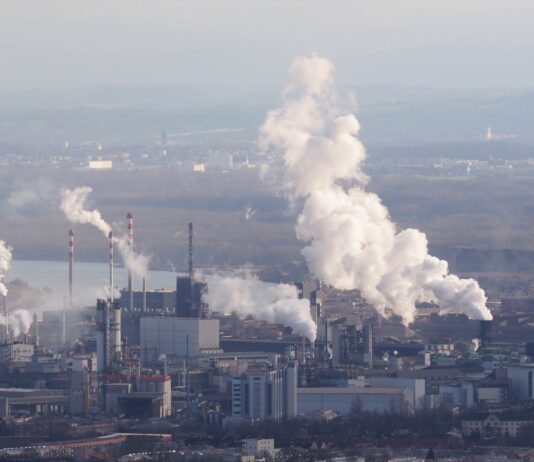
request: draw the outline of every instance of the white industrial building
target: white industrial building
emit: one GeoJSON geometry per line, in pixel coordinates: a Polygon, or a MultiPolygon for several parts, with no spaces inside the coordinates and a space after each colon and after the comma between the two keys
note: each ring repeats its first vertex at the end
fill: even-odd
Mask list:
{"type": "Polygon", "coordinates": [[[534,395],[534,364],[530,363],[522,363],[520,364],[512,364],[506,366],[508,379],[512,380],[511,381],[513,399],[514,398],[519,401],[524,401],[533,399],[534,395]]]}
{"type": "Polygon", "coordinates": [[[143,362],[156,362],[162,353],[168,356],[184,357],[188,354],[192,357],[201,355],[220,352],[219,341],[219,319],[207,319],[172,317],[143,317],[140,323],[140,345],[143,362]]]}
{"type": "Polygon", "coordinates": [[[231,386],[232,400],[232,417],[236,419],[268,419],[279,420],[297,416],[296,400],[297,380],[298,371],[296,366],[292,366],[281,369],[270,370],[266,369],[251,369],[240,375],[233,377],[231,386]]]}
{"type": "Polygon", "coordinates": [[[376,388],[370,387],[360,388],[356,387],[352,388],[324,387],[297,388],[297,409],[299,414],[308,414],[320,410],[331,410],[343,415],[347,415],[355,408],[371,412],[402,411],[413,406],[411,391],[405,388],[376,388]]]}
{"type": "Polygon", "coordinates": [[[34,345],[30,344],[22,343],[18,342],[0,344],[0,364],[4,364],[9,365],[19,363],[30,363],[34,354],[34,345]]]}
{"type": "Polygon", "coordinates": [[[368,380],[370,386],[373,387],[400,388],[405,388],[411,391],[414,408],[419,409],[423,407],[425,403],[425,379],[415,378],[393,377],[382,377],[378,376],[374,377],[370,376],[368,380]]]}
{"type": "Polygon", "coordinates": [[[275,458],[277,451],[274,444],[274,439],[261,439],[252,438],[248,439],[242,439],[242,454],[257,457],[265,457],[266,454],[271,458],[275,458]]]}

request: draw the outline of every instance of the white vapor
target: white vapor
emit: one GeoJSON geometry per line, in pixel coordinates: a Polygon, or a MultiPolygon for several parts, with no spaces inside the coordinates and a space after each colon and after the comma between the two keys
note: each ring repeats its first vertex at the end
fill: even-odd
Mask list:
{"type": "MultiPolygon", "coordinates": [[[[60,207],[67,219],[73,223],[86,224],[90,224],[94,226],[98,229],[107,237],[112,230],[110,225],[103,219],[101,214],[97,209],[87,210],[86,205],[88,195],[92,192],[92,188],[85,186],[72,189],[62,189],[60,193],[60,207]]],[[[143,278],[146,274],[149,261],[148,256],[130,251],[129,243],[126,236],[119,236],[113,235],[113,241],[117,247],[126,267],[138,278],[143,278]]]]}
{"type": "Polygon", "coordinates": [[[340,109],[334,87],[334,68],[331,62],[321,57],[296,57],[289,70],[290,83],[285,92],[286,101],[283,107],[269,112],[261,130],[260,145],[265,151],[269,146],[283,154],[281,188],[290,200],[300,199],[305,202],[295,227],[297,237],[308,245],[302,250],[311,271],[326,283],[340,289],[356,289],[384,315],[391,311],[401,317],[404,323],[413,322],[416,312],[415,303],[425,301],[433,301],[439,304],[442,313],[464,313],[474,319],[491,319],[492,315],[487,308],[485,293],[474,279],[461,279],[449,273],[447,262],[429,255],[426,235],[415,229],[398,230],[378,196],[365,190],[367,179],[361,168],[367,154],[357,135],[360,125],[352,113],[340,109]]]}
{"type": "Polygon", "coordinates": [[[309,301],[305,299],[299,299],[297,287],[287,284],[276,284],[264,282],[246,273],[243,277],[227,277],[216,275],[202,275],[209,286],[209,292],[203,297],[213,311],[228,313],[236,312],[240,317],[252,316],[257,319],[282,324],[291,327],[294,332],[305,336],[311,341],[315,341],[317,328],[311,316],[309,301]]]}
{"type": "Polygon", "coordinates": [[[17,337],[21,334],[26,334],[29,330],[33,320],[31,314],[28,310],[22,309],[18,309],[9,314],[9,319],[8,319],[2,314],[0,314],[0,325],[7,325],[9,320],[9,325],[8,326],[13,337],[17,337]]]}
{"type": "Polygon", "coordinates": [[[18,309],[11,313],[9,318],[10,324],[12,331],[12,336],[16,337],[21,334],[26,334],[29,330],[32,323],[32,317],[31,313],[27,310],[23,309],[18,309]]]}
{"type": "Polygon", "coordinates": [[[10,266],[12,258],[12,253],[10,247],[6,245],[5,241],[0,240],[0,296],[6,296],[8,291],[4,281],[4,278],[10,266]]]}

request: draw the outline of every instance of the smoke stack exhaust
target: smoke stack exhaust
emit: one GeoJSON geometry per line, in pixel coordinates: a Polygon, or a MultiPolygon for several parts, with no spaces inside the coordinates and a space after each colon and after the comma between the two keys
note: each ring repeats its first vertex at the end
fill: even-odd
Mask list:
{"type": "MultiPolygon", "coordinates": [[[[130,257],[133,258],[133,216],[130,212],[127,215],[128,239],[128,243],[129,247],[130,257]]],[[[131,269],[128,269],[128,281],[129,301],[129,305],[130,311],[133,311],[133,290],[132,273],[131,269]]]]}
{"type": "Polygon", "coordinates": [[[69,244],[68,242],[69,247],[68,251],[69,259],[69,304],[72,309],[73,303],[73,275],[74,253],[74,234],[71,228],[68,233],[69,239],[69,244]]]}
{"type": "Polygon", "coordinates": [[[109,241],[109,276],[110,292],[109,296],[110,304],[114,303],[113,302],[114,296],[114,271],[113,264],[114,266],[113,253],[113,235],[111,231],[110,231],[108,235],[109,241]]]}

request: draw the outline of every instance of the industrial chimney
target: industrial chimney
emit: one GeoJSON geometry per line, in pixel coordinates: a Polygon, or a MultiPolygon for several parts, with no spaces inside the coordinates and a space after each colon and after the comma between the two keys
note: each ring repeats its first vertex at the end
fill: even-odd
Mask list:
{"type": "MultiPolygon", "coordinates": [[[[128,239],[130,257],[134,256],[133,255],[133,216],[130,212],[127,215],[128,239]]],[[[132,271],[128,268],[128,281],[129,303],[129,307],[130,311],[133,311],[134,299],[133,294],[133,290],[132,271]]]]}
{"type": "Polygon", "coordinates": [[[38,318],[37,313],[34,313],[33,315],[33,319],[34,339],[34,345],[35,347],[39,347],[39,331],[38,318]]]}
{"type": "Polygon", "coordinates": [[[193,278],[193,224],[191,221],[189,224],[189,252],[188,269],[189,277],[192,282],[193,278]]]}
{"type": "Polygon", "coordinates": [[[114,266],[113,257],[113,236],[111,231],[110,231],[108,236],[109,240],[109,274],[110,294],[109,293],[110,306],[113,302],[114,296],[114,271],[113,264],[114,266]]]}
{"type": "Polygon", "coordinates": [[[6,341],[9,341],[11,337],[10,336],[10,327],[9,314],[9,310],[7,306],[7,294],[2,296],[3,302],[3,313],[6,323],[6,341]]]}
{"type": "Polygon", "coordinates": [[[69,239],[69,244],[68,242],[69,247],[68,251],[69,259],[69,304],[72,309],[73,303],[73,275],[74,253],[74,234],[71,228],[68,233],[69,239]]]}

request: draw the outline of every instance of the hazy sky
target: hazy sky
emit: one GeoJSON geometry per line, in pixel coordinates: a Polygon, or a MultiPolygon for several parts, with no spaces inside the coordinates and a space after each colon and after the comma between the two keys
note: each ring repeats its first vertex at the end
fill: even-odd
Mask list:
{"type": "Polygon", "coordinates": [[[278,85],[285,81],[285,73],[292,56],[317,52],[333,60],[337,67],[339,81],[350,84],[426,85],[440,87],[516,87],[534,86],[534,0],[349,0],[345,1],[237,0],[2,0],[0,7],[0,84],[4,89],[15,88],[77,86],[110,84],[207,83],[278,85]]]}

